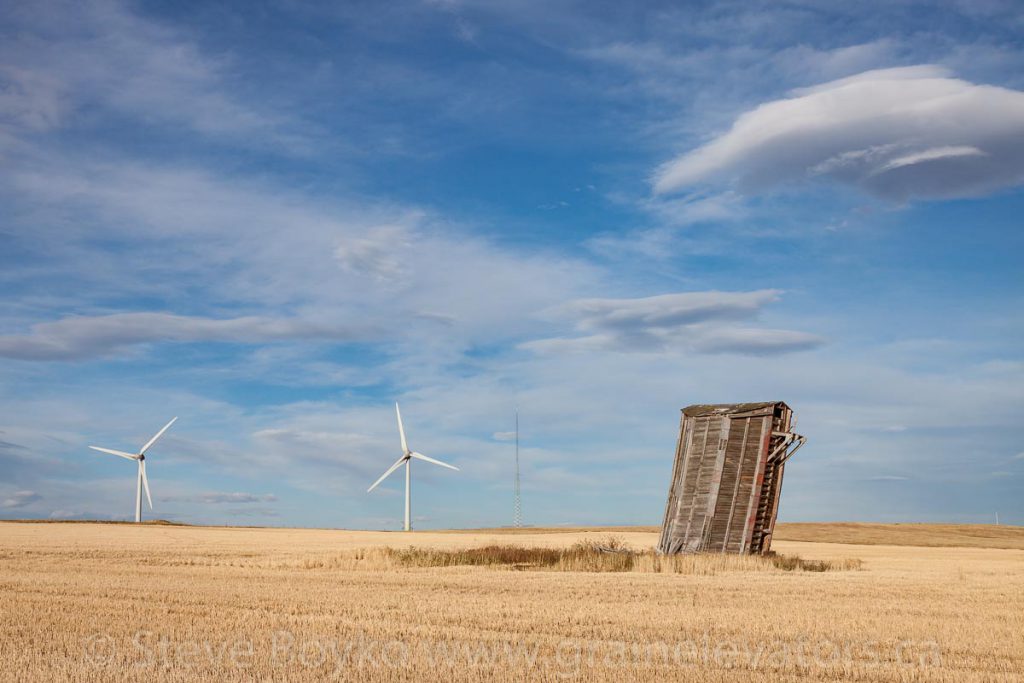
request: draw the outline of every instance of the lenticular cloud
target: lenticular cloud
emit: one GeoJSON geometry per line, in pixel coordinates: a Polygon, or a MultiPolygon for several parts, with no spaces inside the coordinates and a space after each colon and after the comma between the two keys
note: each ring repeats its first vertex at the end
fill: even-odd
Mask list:
{"type": "Polygon", "coordinates": [[[1024,183],[1024,92],[994,86],[978,85],[952,77],[947,70],[932,65],[871,71],[792,93],[791,97],[763,104],[741,115],[726,133],[662,166],[655,178],[655,192],[670,193],[710,183],[734,183],[747,192],[763,191],[787,182],[827,178],[859,187],[875,195],[896,200],[974,196],[1024,183]]]}

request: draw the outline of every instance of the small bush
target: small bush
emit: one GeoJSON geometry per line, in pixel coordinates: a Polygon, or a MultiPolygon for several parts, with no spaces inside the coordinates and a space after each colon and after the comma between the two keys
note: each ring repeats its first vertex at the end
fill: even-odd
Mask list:
{"type": "Polygon", "coordinates": [[[836,561],[816,560],[804,560],[798,556],[780,555],[771,552],[767,557],[775,567],[787,571],[798,571],[817,572],[859,570],[862,566],[862,560],[854,558],[848,558],[836,561]]]}
{"type": "Polygon", "coordinates": [[[404,549],[386,549],[386,555],[400,566],[409,567],[482,566],[543,567],[554,567],[561,558],[563,551],[555,549],[492,545],[478,548],[450,550],[440,550],[411,547],[404,549]]]}

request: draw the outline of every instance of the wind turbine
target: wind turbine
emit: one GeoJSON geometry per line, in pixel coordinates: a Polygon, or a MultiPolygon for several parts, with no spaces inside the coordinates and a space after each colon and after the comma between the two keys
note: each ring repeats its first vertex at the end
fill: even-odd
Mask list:
{"type": "Polygon", "coordinates": [[[458,468],[409,449],[407,443],[399,407],[396,401],[396,412],[403,455],[366,491],[369,493],[391,474],[404,464],[405,468],[405,506],[404,531],[411,531],[410,465],[413,458],[421,460],[458,471],[458,468]]]}
{"type": "Polygon", "coordinates": [[[164,433],[178,418],[176,416],[168,423],[135,454],[94,446],[89,446],[92,450],[100,451],[138,462],[137,487],[135,521],[137,523],[141,522],[142,510],[142,491],[144,486],[150,509],[153,509],[152,501],[145,466],[145,453],[164,433]]]}

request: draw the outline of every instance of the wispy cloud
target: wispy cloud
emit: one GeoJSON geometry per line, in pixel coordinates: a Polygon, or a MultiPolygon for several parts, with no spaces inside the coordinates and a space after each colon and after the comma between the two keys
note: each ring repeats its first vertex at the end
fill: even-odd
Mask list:
{"type": "MultiPolygon", "coordinates": [[[[302,321],[333,319],[335,328],[384,327],[396,334],[395,315],[402,316],[404,328],[415,327],[432,336],[493,339],[515,333],[530,321],[528,314],[583,291],[598,278],[600,269],[580,258],[498,244],[474,233],[473,226],[454,223],[433,212],[390,202],[310,195],[277,185],[236,179],[194,168],[168,168],[146,162],[100,163],[48,156],[11,174],[13,188],[61,217],[36,223],[23,239],[47,243],[60,233],[62,242],[50,258],[66,260],[64,277],[76,279],[89,294],[122,292],[126,279],[153,296],[177,298],[183,277],[202,294],[200,303],[209,308],[245,306],[275,319],[302,316],[302,321]],[[153,256],[142,260],[120,261],[91,241],[97,232],[153,256]]],[[[20,270],[13,266],[8,276],[14,278],[20,270]]]]}
{"type": "Polygon", "coordinates": [[[129,519],[129,515],[112,515],[105,513],[88,510],[68,508],[61,508],[53,510],[48,516],[50,520],[104,520],[125,521],[129,519]]]}
{"type": "Polygon", "coordinates": [[[294,125],[263,102],[251,105],[230,92],[238,90],[229,57],[204,53],[190,34],[142,17],[115,1],[78,3],[57,1],[40,4],[34,12],[24,8],[10,8],[0,14],[17,23],[19,31],[7,34],[0,56],[7,65],[0,72],[0,126],[37,132],[66,126],[84,110],[99,108],[113,114],[139,117],[149,123],[182,127],[199,134],[252,145],[255,138],[284,150],[306,147],[294,125]]]}
{"type": "Polygon", "coordinates": [[[261,507],[256,508],[250,507],[241,507],[237,508],[232,508],[222,511],[226,516],[237,518],[277,518],[281,516],[279,511],[273,508],[261,507]]]}
{"type": "Polygon", "coordinates": [[[20,490],[14,492],[0,502],[0,507],[8,509],[22,508],[36,501],[41,500],[41,496],[34,491],[30,490],[20,490]]]}
{"type": "Polygon", "coordinates": [[[826,339],[818,335],[799,331],[778,329],[743,327],[729,327],[702,331],[697,334],[694,343],[695,350],[704,353],[733,353],[757,356],[764,356],[810,350],[820,347],[826,343],[826,339]]]}
{"type": "Polygon", "coordinates": [[[215,505],[228,504],[245,504],[275,502],[279,499],[272,493],[261,494],[244,492],[206,492],[194,495],[172,496],[164,496],[159,499],[165,502],[190,502],[215,505]]]}
{"type": "Polygon", "coordinates": [[[196,342],[205,341],[255,343],[292,339],[349,341],[368,338],[370,331],[356,325],[320,324],[309,321],[252,317],[217,319],[150,312],[138,312],[89,317],[75,316],[52,322],[33,325],[30,334],[0,336],[0,356],[25,360],[78,360],[103,356],[139,344],[158,342],[196,342]]]}
{"type": "Polygon", "coordinates": [[[760,290],[748,292],[687,292],[632,299],[582,299],[573,301],[549,311],[551,318],[571,321],[578,332],[590,333],[584,336],[535,340],[525,343],[524,347],[541,353],[606,350],[627,351],[663,351],[669,349],[691,350],[702,353],[734,353],[762,355],[815,348],[825,342],[821,337],[803,332],[734,326],[733,322],[755,317],[766,305],[778,300],[781,292],[777,290],[760,290]]]}

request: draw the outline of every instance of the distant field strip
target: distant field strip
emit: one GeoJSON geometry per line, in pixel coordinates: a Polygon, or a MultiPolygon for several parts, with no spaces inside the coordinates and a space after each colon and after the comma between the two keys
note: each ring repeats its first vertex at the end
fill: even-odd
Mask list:
{"type": "Polygon", "coordinates": [[[1024,549],[1024,527],[999,525],[903,524],[846,523],[779,523],[774,537],[778,540],[873,545],[895,545],[933,547],[969,547],[1015,549],[1024,549]]]}
{"type": "MultiPolygon", "coordinates": [[[[778,523],[774,540],[863,545],[901,545],[927,547],[964,547],[1024,549],[1024,527],[1001,525],[953,525],[949,524],[840,522],[830,523],[789,523],[778,523]]],[[[515,543],[527,542],[541,536],[553,536],[561,540],[573,536],[592,538],[610,535],[640,540],[652,546],[656,544],[660,526],[599,526],[595,527],[508,527],[419,531],[410,536],[419,544],[431,542],[435,539],[447,536],[499,539],[506,543],[508,537],[516,537],[515,543]]],[[[56,522],[49,520],[13,520],[2,523],[22,524],[54,524],[58,525],[81,524],[118,527],[132,524],[127,522],[56,522]]],[[[385,544],[403,537],[400,532],[370,532],[338,530],[348,534],[360,534],[385,544]]],[[[271,527],[199,527],[205,529],[240,530],[286,532],[290,530],[271,527]]],[[[187,527],[191,526],[150,519],[144,526],[187,527]]],[[[327,529],[294,529],[296,533],[331,531],[327,529]]]]}

